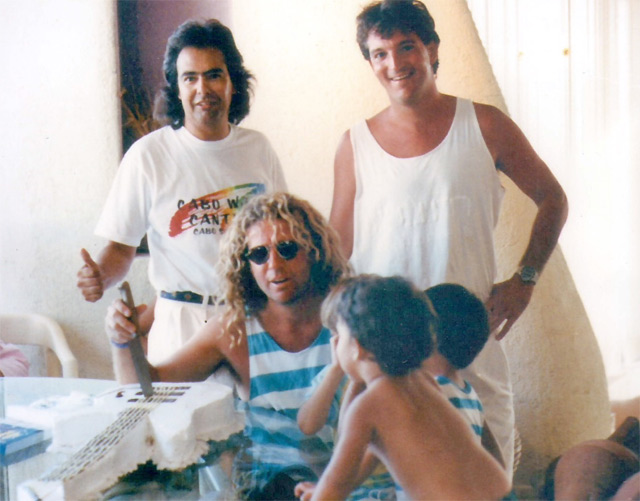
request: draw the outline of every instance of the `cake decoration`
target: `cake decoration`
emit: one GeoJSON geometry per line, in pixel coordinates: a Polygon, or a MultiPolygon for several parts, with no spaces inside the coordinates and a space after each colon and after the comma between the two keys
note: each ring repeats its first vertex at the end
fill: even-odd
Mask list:
{"type": "Polygon", "coordinates": [[[208,449],[208,441],[218,441],[226,439],[244,428],[244,415],[235,408],[232,389],[224,385],[213,382],[197,383],[153,383],[154,393],[149,397],[143,397],[139,384],[124,386],[103,394],[97,401],[97,405],[117,409],[117,419],[91,439],[62,464],[38,478],[21,484],[18,488],[18,499],[92,499],[111,486],[122,476],[135,470],[139,465],[152,461],[159,469],[180,470],[196,462],[208,449]]]}

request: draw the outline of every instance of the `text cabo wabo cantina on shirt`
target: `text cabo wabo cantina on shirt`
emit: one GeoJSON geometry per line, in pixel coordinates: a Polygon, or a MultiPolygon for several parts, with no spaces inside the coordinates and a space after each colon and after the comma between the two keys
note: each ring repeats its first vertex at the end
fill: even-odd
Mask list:
{"type": "Polygon", "coordinates": [[[236,212],[252,197],[265,192],[265,185],[258,183],[250,183],[224,189],[187,202],[181,199],[177,203],[178,209],[170,221],[169,236],[175,237],[187,231],[193,230],[194,235],[214,235],[224,233],[236,212]]]}

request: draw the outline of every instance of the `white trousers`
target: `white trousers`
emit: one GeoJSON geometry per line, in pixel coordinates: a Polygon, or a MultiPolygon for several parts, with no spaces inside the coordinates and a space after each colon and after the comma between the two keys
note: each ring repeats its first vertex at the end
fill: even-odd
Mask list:
{"type": "Polygon", "coordinates": [[[149,333],[147,358],[152,365],[163,361],[172,355],[188,341],[193,335],[197,333],[216,312],[216,306],[197,304],[162,298],[158,294],[154,312],[154,321],[149,333]]]}
{"type": "Polygon", "coordinates": [[[505,352],[500,342],[496,341],[492,334],[483,349],[470,366],[461,372],[463,376],[474,388],[479,396],[485,411],[485,419],[499,446],[504,460],[508,478],[512,480],[514,457],[515,417],[509,367],[505,352]]]}

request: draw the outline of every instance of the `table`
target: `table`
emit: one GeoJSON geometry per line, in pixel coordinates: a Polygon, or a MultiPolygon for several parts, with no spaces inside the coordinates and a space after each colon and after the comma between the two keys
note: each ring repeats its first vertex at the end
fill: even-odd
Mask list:
{"type": "MultiPolygon", "coordinates": [[[[263,499],[269,494],[274,500],[283,498],[282,492],[290,492],[296,481],[317,479],[330,457],[333,437],[328,427],[319,436],[305,437],[300,431],[294,419],[272,410],[257,408],[252,409],[239,403],[246,415],[245,431],[221,443],[211,443],[210,451],[196,464],[180,472],[160,472],[152,465],[144,465],[107,491],[106,499],[236,499],[240,498],[263,499]]],[[[68,378],[0,378],[0,417],[4,417],[8,405],[27,405],[41,398],[67,395],[74,391],[95,395],[119,386],[115,381],[68,378]]],[[[39,476],[68,459],[66,454],[41,451],[25,460],[2,467],[0,491],[1,499],[16,500],[16,488],[20,483],[39,476]]]]}
{"type": "MultiPolygon", "coordinates": [[[[41,398],[58,395],[67,395],[74,391],[90,394],[97,394],[117,386],[116,381],[74,378],[33,378],[29,377],[21,378],[0,378],[0,417],[5,417],[6,408],[10,405],[27,405],[41,398]]],[[[2,473],[0,477],[0,491],[1,499],[10,500],[16,499],[16,488],[19,483],[38,476],[45,471],[65,459],[66,455],[43,452],[25,460],[2,467],[2,473]]]]}

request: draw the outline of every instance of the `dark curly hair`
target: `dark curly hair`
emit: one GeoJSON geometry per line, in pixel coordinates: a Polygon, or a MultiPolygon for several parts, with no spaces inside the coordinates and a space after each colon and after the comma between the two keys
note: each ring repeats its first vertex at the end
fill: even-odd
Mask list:
{"type": "Polygon", "coordinates": [[[229,123],[238,124],[249,114],[253,75],[243,66],[243,58],[236,45],[231,30],[215,19],[211,19],[203,22],[191,20],[185,22],[171,35],[168,41],[164,57],[163,68],[166,84],[157,97],[154,114],[156,119],[162,123],[169,123],[175,130],[184,125],[184,109],[179,99],[178,86],[177,61],[180,52],[186,47],[192,47],[200,49],[213,48],[220,50],[224,56],[227,68],[234,90],[229,112],[229,123]]]}
{"type": "Polygon", "coordinates": [[[438,351],[447,361],[457,369],[463,369],[471,363],[487,342],[490,332],[488,314],[482,301],[461,285],[447,283],[437,285],[427,289],[425,293],[430,300],[438,316],[438,322],[436,333],[438,351]]]}
{"type": "MultiPolygon", "coordinates": [[[[357,42],[365,59],[370,61],[370,55],[367,40],[372,30],[384,38],[389,38],[397,31],[407,34],[415,33],[425,46],[433,42],[439,44],[440,40],[435,28],[435,22],[424,4],[417,0],[385,0],[374,2],[365,7],[357,17],[357,42]]],[[[439,61],[436,61],[433,65],[434,74],[438,71],[439,61]]]]}
{"type": "Polygon", "coordinates": [[[351,335],[363,348],[372,353],[383,372],[390,376],[402,376],[420,367],[422,363],[432,352],[435,342],[434,334],[436,318],[425,295],[410,282],[400,276],[384,277],[373,275],[360,275],[343,279],[331,292],[322,305],[322,322],[335,332],[338,319],[344,321],[351,335]]]}

